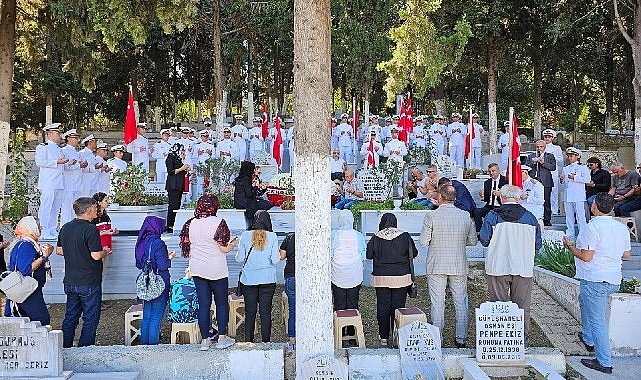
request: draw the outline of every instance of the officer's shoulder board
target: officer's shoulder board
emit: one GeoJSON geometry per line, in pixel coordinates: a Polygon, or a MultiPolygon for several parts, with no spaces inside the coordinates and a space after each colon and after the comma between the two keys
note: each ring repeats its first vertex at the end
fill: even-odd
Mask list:
{"type": "Polygon", "coordinates": [[[531,183],[535,185],[541,182],[539,182],[539,181],[534,178],[530,178],[531,183]]]}
{"type": "Polygon", "coordinates": [[[40,146],[44,146],[48,145],[44,142],[43,142],[38,145],[40,146]]]}

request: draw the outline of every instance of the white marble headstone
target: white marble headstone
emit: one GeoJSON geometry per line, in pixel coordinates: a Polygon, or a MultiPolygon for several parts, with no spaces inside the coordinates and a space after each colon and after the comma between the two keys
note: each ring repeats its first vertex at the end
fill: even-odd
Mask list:
{"type": "Polygon", "coordinates": [[[484,302],[476,310],[476,360],[481,363],[524,363],[525,359],[524,339],[524,316],[523,309],[520,309],[516,303],[508,302],[484,302]]]}
{"type": "Polygon", "coordinates": [[[331,356],[324,355],[319,357],[311,359],[303,363],[301,370],[302,378],[304,380],[348,380],[348,367],[346,363],[331,356]]]}
{"type": "Polygon", "coordinates": [[[457,176],[457,165],[453,159],[446,155],[441,155],[436,159],[436,163],[439,175],[442,177],[452,178],[457,176]]]}
{"type": "Polygon", "coordinates": [[[13,317],[0,317],[0,378],[14,378],[23,377],[34,378],[43,377],[52,378],[61,377],[63,373],[62,346],[62,332],[57,330],[51,332],[47,327],[41,326],[39,322],[31,322],[29,318],[13,317]]]}
{"type": "Polygon", "coordinates": [[[398,331],[398,341],[401,359],[402,378],[407,380],[420,378],[440,380],[445,378],[444,374],[440,332],[437,327],[425,322],[419,321],[415,321],[402,327],[398,331]]]}

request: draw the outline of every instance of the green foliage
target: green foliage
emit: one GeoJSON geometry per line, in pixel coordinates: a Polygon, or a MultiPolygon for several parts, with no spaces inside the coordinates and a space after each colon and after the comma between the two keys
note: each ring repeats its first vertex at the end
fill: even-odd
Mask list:
{"type": "Polygon", "coordinates": [[[427,137],[426,147],[420,147],[415,145],[411,145],[408,149],[408,154],[404,156],[404,160],[407,164],[411,164],[415,165],[419,164],[424,165],[429,165],[433,162],[436,162],[436,142],[432,138],[430,134],[428,134],[427,137]]]}
{"type": "Polygon", "coordinates": [[[637,293],[635,288],[641,286],[641,282],[635,277],[631,278],[633,279],[628,280],[622,279],[620,286],[619,292],[624,293],[629,293],[633,294],[637,293]]]}
{"type": "Polygon", "coordinates": [[[424,206],[416,203],[412,201],[406,201],[402,203],[400,207],[401,210],[425,210],[428,209],[424,206]]]}
{"type": "Polygon", "coordinates": [[[122,206],[149,206],[167,204],[165,198],[145,193],[146,186],[149,182],[148,173],[142,169],[142,164],[137,165],[128,165],[124,172],[115,172],[111,180],[111,186],[114,191],[113,198],[113,202],[122,206]]]}
{"type": "Polygon", "coordinates": [[[350,207],[350,210],[353,214],[355,220],[360,220],[360,210],[392,210],[394,207],[393,202],[390,198],[389,200],[383,202],[371,201],[363,201],[356,204],[350,207]]]}
{"type": "Polygon", "coordinates": [[[10,162],[13,163],[9,175],[10,197],[7,198],[2,216],[4,221],[8,222],[13,229],[21,218],[29,214],[29,207],[30,203],[38,203],[39,197],[39,193],[34,185],[29,180],[27,174],[31,165],[26,162],[24,154],[25,148],[25,133],[24,129],[19,129],[15,132],[10,153],[10,162]]]}
{"type": "Polygon", "coordinates": [[[405,163],[400,162],[393,160],[388,159],[385,163],[380,163],[378,167],[371,168],[370,171],[375,175],[381,175],[385,178],[385,183],[389,184],[389,189],[388,196],[392,197],[396,196],[400,196],[403,194],[397,194],[399,182],[402,178],[401,177],[404,172],[405,167],[405,163]]]}
{"type": "Polygon", "coordinates": [[[559,242],[543,241],[543,249],[535,255],[535,265],[539,266],[547,270],[572,278],[576,275],[576,269],[573,254],[559,242]]]}
{"type": "MultiPolygon", "coordinates": [[[[210,193],[216,195],[221,203],[223,202],[223,198],[233,196],[233,187],[232,183],[235,177],[239,173],[240,167],[240,162],[235,160],[230,160],[220,157],[211,157],[204,162],[206,163],[196,165],[195,170],[198,175],[209,179],[209,186],[204,190],[210,193]]],[[[225,208],[233,208],[233,198],[232,200],[232,207],[222,207],[225,208]]]]}

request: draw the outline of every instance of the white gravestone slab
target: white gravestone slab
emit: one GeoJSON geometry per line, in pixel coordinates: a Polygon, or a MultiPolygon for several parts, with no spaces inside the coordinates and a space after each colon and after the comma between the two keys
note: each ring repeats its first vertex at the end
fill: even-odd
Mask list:
{"type": "Polygon", "coordinates": [[[348,367],[346,363],[331,356],[321,356],[304,362],[301,371],[303,380],[348,380],[348,367]]]}
{"type": "Polygon", "coordinates": [[[405,380],[422,379],[431,379],[438,380],[445,379],[443,367],[443,361],[441,349],[441,341],[440,332],[438,328],[428,323],[420,321],[415,321],[404,326],[398,330],[398,338],[401,361],[402,378],[405,380]]]}
{"type": "Polygon", "coordinates": [[[476,356],[477,362],[481,363],[503,365],[508,364],[521,364],[525,363],[524,335],[524,317],[523,310],[518,308],[517,304],[510,302],[484,302],[476,310],[476,356]]]}
{"type": "Polygon", "coordinates": [[[10,378],[15,379],[20,377],[65,379],[70,376],[71,372],[63,373],[62,346],[62,332],[58,330],[50,331],[47,327],[41,326],[39,322],[31,322],[29,318],[11,317],[0,317],[0,378],[10,378]]]}

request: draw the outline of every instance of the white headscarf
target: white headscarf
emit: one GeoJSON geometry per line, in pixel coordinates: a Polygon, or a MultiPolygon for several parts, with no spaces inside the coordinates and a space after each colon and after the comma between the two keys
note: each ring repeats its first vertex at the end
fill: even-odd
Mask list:
{"type": "Polygon", "coordinates": [[[353,229],[354,221],[353,213],[349,210],[343,209],[338,212],[338,216],[337,220],[338,224],[337,229],[340,230],[349,230],[353,229]]]}
{"type": "Polygon", "coordinates": [[[15,246],[20,240],[24,240],[28,241],[32,243],[37,252],[41,252],[40,245],[39,247],[38,241],[40,237],[40,228],[38,222],[35,217],[29,215],[24,217],[19,221],[14,230],[14,234],[16,237],[5,251],[5,262],[8,263],[10,262],[11,252],[15,246]]]}

